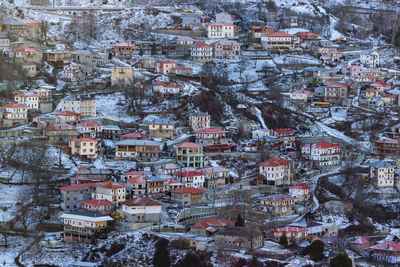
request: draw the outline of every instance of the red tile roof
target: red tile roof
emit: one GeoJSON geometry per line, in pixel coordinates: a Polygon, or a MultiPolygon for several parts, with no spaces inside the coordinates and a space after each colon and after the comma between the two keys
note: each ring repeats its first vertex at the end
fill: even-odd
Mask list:
{"type": "Polygon", "coordinates": [[[126,42],[122,42],[120,43],[116,43],[115,42],[114,47],[133,47],[133,44],[126,42]]]}
{"type": "Polygon", "coordinates": [[[136,197],[138,198],[133,198],[129,200],[122,202],[123,205],[130,206],[162,206],[161,204],[156,201],[153,200],[149,198],[143,197],[136,197]]]}
{"type": "Polygon", "coordinates": [[[47,126],[44,130],[47,131],[67,131],[76,130],[75,127],[69,124],[55,124],[47,126]]]}
{"type": "Polygon", "coordinates": [[[339,88],[337,87],[342,88],[347,88],[347,85],[339,83],[333,83],[329,84],[325,87],[332,88],[339,88]]]}
{"type": "Polygon", "coordinates": [[[127,185],[123,183],[121,183],[110,181],[104,181],[106,182],[97,183],[96,186],[97,187],[112,189],[116,189],[125,188],[127,187],[127,185]]]}
{"type": "Polygon", "coordinates": [[[265,36],[270,37],[293,37],[294,35],[286,33],[287,32],[276,32],[268,34],[265,36]]]}
{"type": "Polygon", "coordinates": [[[97,142],[97,141],[96,139],[88,138],[74,138],[76,139],[72,139],[69,141],[78,142],[97,142]]]}
{"type": "Polygon", "coordinates": [[[185,143],[181,143],[177,145],[175,146],[177,147],[202,147],[202,145],[196,143],[190,142],[183,142],[185,143]]]}
{"type": "Polygon", "coordinates": [[[362,236],[360,236],[358,237],[349,243],[361,245],[365,245],[370,243],[368,239],[367,239],[362,236]]]}
{"type": "Polygon", "coordinates": [[[286,226],[288,227],[275,228],[270,231],[274,232],[308,232],[308,229],[300,227],[286,226]]]}
{"type": "Polygon", "coordinates": [[[79,116],[82,114],[70,111],[62,111],[54,114],[57,116],[79,116]]]}
{"type": "Polygon", "coordinates": [[[400,244],[390,241],[386,241],[381,243],[380,243],[376,245],[370,247],[365,250],[369,251],[376,250],[390,251],[394,251],[399,252],[400,250],[400,244]]]}
{"type": "Polygon", "coordinates": [[[90,200],[79,202],[82,204],[87,204],[95,206],[114,205],[113,204],[113,203],[108,200],[104,199],[92,199],[94,200],[90,200]]]}
{"type": "Polygon", "coordinates": [[[302,190],[310,189],[309,186],[308,186],[304,184],[297,184],[299,185],[294,185],[289,187],[289,189],[304,189],[302,190]]]}
{"type": "Polygon", "coordinates": [[[128,183],[133,184],[146,184],[146,180],[147,181],[145,176],[143,175],[142,175],[128,179],[127,180],[128,183]]]}
{"type": "Polygon", "coordinates": [[[182,194],[188,193],[193,194],[199,194],[207,192],[204,190],[192,187],[184,187],[186,188],[181,188],[173,190],[172,192],[182,194]]]}
{"type": "Polygon", "coordinates": [[[177,172],[176,175],[178,177],[189,177],[197,176],[201,176],[205,175],[201,172],[195,171],[187,171],[183,172],[177,172]]]}
{"type": "Polygon", "coordinates": [[[290,163],[290,161],[279,157],[273,157],[275,158],[271,158],[263,162],[258,164],[258,166],[269,167],[275,167],[285,165],[289,165],[290,163]]]}
{"type": "Polygon", "coordinates": [[[212,48],[212,45],[207,44],[203,42],[198,42],[194,43],[191,47],[192,48],[201,48],[203,47],[208,48],[212,48]]]}
{"type": "Polygon", "coordinates": [[[310,95],[314,94],[312,92],[307,90],[301,89],[302,90],[297,90],[290,92],[293,94],[305,94],[310,95]]]}
{"type": "Polygon", "coordinates": [[[120,137],[127,138],[140,138],[142,135],[139,133],[128,133],[123,135],[120,137]]]}
{"type": "Polygon", "coordinates": [[[377,81],[371,84],[370,85],[370,86],[377,87],[390,87],[391,85],[387,83],[381,81],[377,81]]]}
{"type": "Polygon", "coordinates": [[[323,142],[315,144],[315,147],[320,149],[335,148],[340,148],[342,147],[338,144],[336,144],[328,142],[323,142]]]}
{"type": "Polygon", "coordinates": [[[12,102],[10,103],[5,105],[1,107],[0,108],[0,109],[13,108],[23,108],[27,109],[28,107],[28,106],[24,104],[20,104],[16,102],[12,102]]]}
{"type": "Polygon", "coordinates": [[[62,191],[67,190],[72,190],[84,188],[89,187],[93,187],[98,183],[81,183],[83,184],[78,184],[65,186],[58,188],[62,191]]]}
{"type": "Polygon", "coordinates": [[[128,171],[123,173],[126,175],[143,175],[143,173],[138,171],[128,171]]]}
{"type": "Polygon", "coordinates": [[[191,228],[198,229],[206,229],[209,227],[219,227],[234,226],[235,224],[233,221],[220,219],[214,218],[206,218],[194,224],[191,228]]]}
{"type": "Polygon", "coordinates": [[[171,88],[178,88],[182,87],[182,84],[176,83],[177,82],[167,81],[159,81],[161,82],[154,83],[153,86],[161,86],[171,88]]]}
{"type": "Polygon", "coordinates": [[[202,134],[208,134],[223,133],[227,133],[229,132],[223,129],[213,128],[206,128],[204,129],[203,129],[195,131],[195,133],[202,134]]]}

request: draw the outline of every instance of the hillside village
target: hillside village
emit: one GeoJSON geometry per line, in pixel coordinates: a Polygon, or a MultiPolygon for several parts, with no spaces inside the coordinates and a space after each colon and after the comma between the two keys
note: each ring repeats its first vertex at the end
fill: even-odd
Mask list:
{"type": "Polygon", "coordinates": [[[113,1],[89,2],[32,0],[28,2],[11,0],[1,5],[0,18],[0,263],[6,266],[365,266],[397,266],[400,262],[400,123],[398,119],[400,110],[400,8],[395,1],[359,1],[358,5],[347,1],[257,1],[253,3],[218,1],[209,5],[202,0],[189,3],[161,1],[129,3],[113,1]],[[167,258],[160,258],[163,250],[167,250],[167,258]]]}

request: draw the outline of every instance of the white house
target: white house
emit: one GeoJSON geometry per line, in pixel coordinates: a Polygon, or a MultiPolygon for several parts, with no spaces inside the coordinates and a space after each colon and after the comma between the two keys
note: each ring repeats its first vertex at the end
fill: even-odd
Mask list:
{"type": "Polygon", "coordinates": [[[394,178],[394,174],[395,166],[392,164],[388,162],[384,161],[377,161],[370,164],[370,178],[375,182],[377,187],[380,188],[393,188],[395,183],[394,178]]]}
{"type": "Polygon", "coordinates": [[[206,23],[207,31],[207,37],[210,39],[233,38],[235,34],[235,25],[231,23],[208,23],[207,25],[206,23]]]}
{"type": "Polygon", "coordinates": [[[273,185],[289,184],[291,180],[292,176],[291,165],[290,161],[279,157],[275,157],[267,160],[259,164],[258,163],[259,171],[260,175],[266,180],[268,184],[273,185]]]}
{"type": "Polygon", "coordinates": [[[87,122],[79,124],[76,127],[78,132],[84,137],[95,138],[99,136],[101,134],[102,130],[102,125],[98,123],[94,122],[87,122]]]}
{"type": "Polygon", "coordinates": [[[129,222],[152,223],[160,221],[161,209],[162,205],[156,201],[149,198],[143,197],[137,197],[132,199],[122,202],[122,207],[121,209],[126,218],[129,222]]]}
{"type": "Polygon", "coordinates": [[[361,51],[360,56],[360,60],[361,64],[365,65],[365,66],[374,68],[380,65],[380,60],[379,53],[376,51],[370,52],[372,51],[361,51]]]}
{"type": "Polygon", "coordinates": [[[118,205],[122,202],[126,201],[126,191],[127,185],[122,183],[119,183],[111,181],[106,181],[96,185],[94,190],[91,195],[93,200],[94,199],[105,199],[113,203],[114,204],[118,205]]]}
{"type": "Polygon", "coordinates": [[[313,92],[306,90],[302,89],[300,90],[296,90],[291,92],[290,95],[290,99],[293,100],[298,101],[302,101],[307,102],[313,96],[313,92]]]}
{"type": "Polygon", "coordinates": [[[27,109],[35,110],[39,109],[39,95],[29,92],[22,92],[20,93],[15,95],[13,100],[20,104],[24,104],[29,108],[27,109]]]}
{"type": "Polygon", "coordinates": [[[202,172],[196,171],[185,171],[183,172],[177,172],[175,175],[175,176],[179,181],[179,182],[183,183],[185,187],[192,187],[199,188],[204,187],[205,177],[205,176],[202,172]]]}
{"type": "Polygon", "coordinates": [[[82,117],[96,117],[96,99],[88,96],[81,95],[79,96],[71,96],[64,98],[61,102],[61,111],[70,111],[78,113],[80,113],[82,117]]]}
{"type": "Polygon", "coordinates": [[[342,146],[328,142],[322,142],[320,143],[312,144],[308,144],[304,145],[301,149],[302,156],[307,159],[314,161],[320,166],[328,166],[339,165],[341,161],[342,146]]]}
{"type": "Polygon", "coordinates": [[[294,197],[296,202],[300,202],[309,200],[310,196],[309,193],[309,189],[310,189],[307,185],[303,184],[297,184],[299,185],[294,185],[289,187],[289,195],[293,197],[294,197]]]}

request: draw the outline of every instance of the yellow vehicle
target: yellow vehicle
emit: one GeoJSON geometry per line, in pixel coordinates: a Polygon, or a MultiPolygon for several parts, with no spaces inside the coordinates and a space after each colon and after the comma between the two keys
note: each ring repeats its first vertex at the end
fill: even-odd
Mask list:
{"type": "Polygon", "coordinates": [[[312,105],[316,107],[322,107],[329,108],[330,106],[330,102],[313,102],[312,105]]]}
{"type": "Polygon", "coordinates": [[[124,220],[125,218],[126,217],[122,214],[118,212],[114,212],[109,215],[114,219],[119,220],[124,220]]]}

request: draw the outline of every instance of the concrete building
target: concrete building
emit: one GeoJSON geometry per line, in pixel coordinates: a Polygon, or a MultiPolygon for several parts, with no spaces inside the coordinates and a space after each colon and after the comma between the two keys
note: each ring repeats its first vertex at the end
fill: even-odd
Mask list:
{"type": "Polygon", "coordinates": [[[230,40],[221,40],[212,44],[214,47],[214,58],[223,59],[233,60],[242,58],[241,57],[241,49],[240,51],[241,46],[238,42],[230,40]]]}
{"type": "Polygon", "coordinates": [[[95,184],[95,188],[91,194],[92,199],[103,199],[107,200],[111,202],[116,206],[120,205],[120,203],[125,201],[126,199],[126,191],[127,185],[122,183],[119,183],[111,181],[107,181],[95,184]]]}
{"type": "Polygon", "coordinates": [[[215,242],[217,246],[226,247],[236,249],[244,249],[253,250],[262,247],[264,243],[263,238],[261,231],[253,231],[251,234],[246,227],[227,227],[222,229],[215,233],[215,242]]]}
{"type": "Polygon", "coordinates": [[[121,210],[125,217],[128,222],[139,223],[155,223],[160,221],[161,213],[161,204],[149,198],[143,197],[136,197],[123,202],[120,204],[122,205],[121,210]]]}
{"type": "Polygon", "coordinates": [[[77,210],[79,207],[79,203],[83,201],[90,200],[91,196],[91,194],[95,186],[95,183],[80,183],[82,184],[77,184],[65,186],[59,188],[61,192],[61,207],[63,210],[68,211],[77,210]]]}
{"type": "Polygon", "coordinates": [[[195,131],[207,128],[210,128],[211,117],[208,113],[198,112],[197,113],[193,113],[189,115],[189,126],[195,131]]]}
{"type": "Polygon", "coordinates": [[[175,136],[175,126],[177,122],[169,120],[170,119],[158,119],[153,122],[149,123],[149,132],[151,137],[157,137],[162,138],[173,139],[175,136]]]}
{"type": "Polygon", "coordinates": [[[70,96],[66,97],[62,100],[61,101],[61,111],[70,111],[78,113],[80,113],[82,117],[96,117],[96,99],[88,96],[82,95],[78,96],[70,96]]]}
{"type": "Polygon", "coordinates": [[[319,167],[339,165],[341,162],[342,147],[340,145],[328,142],[320,142],[322,143],[311,144],[307,144],[301,147],[301,152],[303,157],[310,160],[314,161],[319,167]]]}
{"type": "Polygon", "coordinates": [[[258,164],[260,176],[262,176],[265,182],[270,185],[275,185],[275,186],[283,184],[289,184],[292,178],[292,174],[291,163],[290,161],[279,157],[275,157],[267,160],[259,164],[258,164]]]}
{"type": "Polygon", "coordinates": [[[206,24],[207,30],[207,38],[210,39],[216,39],[231,38],[235,36],[236,28],[234,24],[230,23],[208,23],[210,24],[206,24]]]}
{"type": "Polygon", "coordinates": [[[195,205],[204,204],[205,191],[201,189],[192,187],[185,187],[187,188],[182,188],[176,189],[171,192],[171,200],[174,202],[179,204],[183,206],[188,206],[195,205]]]}
{"type": "Polygon", "coordinates": [[[213,58],[213,46],[205,43],[203,42],[197,42],[190,46],[190,55],[191,59],[196,61],[203,62],[211,61],[213,58]]]}
{"type": "Polygon", "coordinates": [[[295,198],[291,196],[283,195],[280,194],[276,195],[268,196],[260,198],[260,210],[269,214],[270,216],[275,217],[294,215],[295,211],[294,207],[295,203],[295,198]]]}
{"type": "Polygon", "coordinates": [[[182,166],[187,167],[202,168],[204,164],[203,148],[202,145],[194,143],[189,142],[185,142],[179,144],[175,146],[176,150],[176,159],[178,164],[182,166]]]}
{"type": "Polygon", "coordinates": [[[75,139],[70,139],[69,144],[69,146],[71,150],[71,154],[73,155],[77,155],[91,159],[93,159],[97,158],[99,149],[98,144],[98,140],[90,138],[77,138],[75,139]]]}
{"type": "Polygon", "coordinates": [[[370,163],[370,179],[375,183],[376,187],[381,188],[394,188],[395,184],[394,178],[395,170],[395,165],[385,161],[375,161],[377,162],[370,163]]]}
{"type": "Polygon", "coordinates": [[[113,67],[111,70],[111,85],[114,86],[118,85],[123,86],[127,86],[132,85],[134,78],[134,68],[132,67],[113,67]]]}

